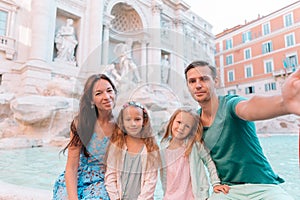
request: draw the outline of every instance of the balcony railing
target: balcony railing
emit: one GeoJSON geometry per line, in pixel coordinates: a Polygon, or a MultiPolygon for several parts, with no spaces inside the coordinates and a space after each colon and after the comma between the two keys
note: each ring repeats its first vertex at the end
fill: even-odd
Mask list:
{"type": "Polygon", "coordinates": [[[11,60],[12,58],[13,60],[13,57],[16,51],[15,48],[15,40],[11,38],[4,36],[0,36],[0,51],[4,51],[6,55],[6,58],[11,60]]]}
{"type": "Polygon", "coordinates": [[[288,75],[295,71],[297,67],[287,67],[289,68],[280,69],[282,70],[273,71],[273,76],[275,77],[288,75]]]}

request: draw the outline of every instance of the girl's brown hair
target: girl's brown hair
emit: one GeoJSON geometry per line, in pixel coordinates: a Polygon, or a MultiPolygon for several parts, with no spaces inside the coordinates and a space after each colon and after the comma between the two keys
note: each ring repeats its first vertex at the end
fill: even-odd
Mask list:
{"type": "Polygon", "coordinates": [[[127,107],[132,106],[136,108],[141,109],[143,113],[143,125],[142,129],[140,133],[140,137],[143,142],[145,145],[148,153],[147,156],[147,166],[151,167],[151,169],[154,165],[157,170],[158,162],[160,160],[159,153],[159,148],[156,142],[151,125],[149,116],[147,111],[144,106],[137,102],[133,101],[128,101],[130,102],[125,103],[119,114],[117,121],[117,125],[118,125],[112,135],[110,140],[111,142],[110,146],[112,144],[120,150],[118,151],[117,152],[116,158],[118,161],[121,155],[122,151],[122,150],[125,144],[125,136],[127,135],[126,131],[124,127],[124,123],[123,119],[124,111],[127,107]]]}

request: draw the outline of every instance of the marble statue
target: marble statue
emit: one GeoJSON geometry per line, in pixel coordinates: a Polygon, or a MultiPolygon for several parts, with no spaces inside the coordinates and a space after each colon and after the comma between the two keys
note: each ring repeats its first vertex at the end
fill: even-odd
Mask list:
{"type": "Polygon", "coordinates": [[[169,79],[170,67],[169,55],[165,54],[163,57],[163,58],[161,62],[161,82],[165,84],[168,84],[169,79]]]}
{"type": "Polygon", "coordinates": [[[75,47],[77,46],[78,42],[76,39],[75,35],[75,31],[73,25],[73,20],[71,19],[67,19],[66,24],[66,25],[61,27],[58,31],[56,35],[55,40],[57,52],[57,56],[55,59],[55,61],[60,61],[72,64],[76,64],[75,56],[74,55],[75,47]]]}
{"type": "Polygon", "coordinates": [[[123,43],[120,43],[116,45],[114,49],[114,53],[118,56],[118,62],[108,66],[107,70],[111,77],[115,80],[117,86],[121,82],[127,82],[125,83],[133,82],[137,83],[141,82],[141,79],[136,65],[132,59],[130,55],[128,55],[128,52],[130,52],[128,45],[123,43]]]}

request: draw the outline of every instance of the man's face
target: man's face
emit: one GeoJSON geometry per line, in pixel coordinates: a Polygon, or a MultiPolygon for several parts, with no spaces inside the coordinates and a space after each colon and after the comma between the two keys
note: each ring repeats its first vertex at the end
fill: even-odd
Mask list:
{"type": "Polygon", "coordinates": [[[193,98],[199,103],[203,103],[210,100],[212,95],[215,95],[215,86],[216,82],[213,78],[211,72],[211,71],[208,66],[201,66],[190,69],[187,73],[187,85],[190,92],[193,98]]]}

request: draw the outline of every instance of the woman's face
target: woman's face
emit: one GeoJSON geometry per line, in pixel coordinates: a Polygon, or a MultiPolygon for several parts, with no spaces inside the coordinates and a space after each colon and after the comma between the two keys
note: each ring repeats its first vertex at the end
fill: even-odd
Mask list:
{"type": "Polygon", "coordinates": [[[138,134],[141,132],[143,125],[143,113],[142,109],[134,106],[127,106],[123,111],[123,123],[127,134],[134,137],[142,137],[138,134]]]}
{"type": "Polygon", "coordinates": [[[183,140],[187,137],[188,137],[190,133],[195,122],[194,121],[193,117],[188,113],[184,112],[181,112],[177,114],[173,122],[172,127],[172,137],[177,139],[178,140],[183,140]]]}
{"type": "Polygon", "coordinates": [[[108,81],[104,79],[99,79],[94,85],[92,93],[93,98],[93,102],[99,111],[109,111],[113,109],[115,105],[115,100],[116,96],[115,91],[114,91],[112,86],[108,81]]]}

